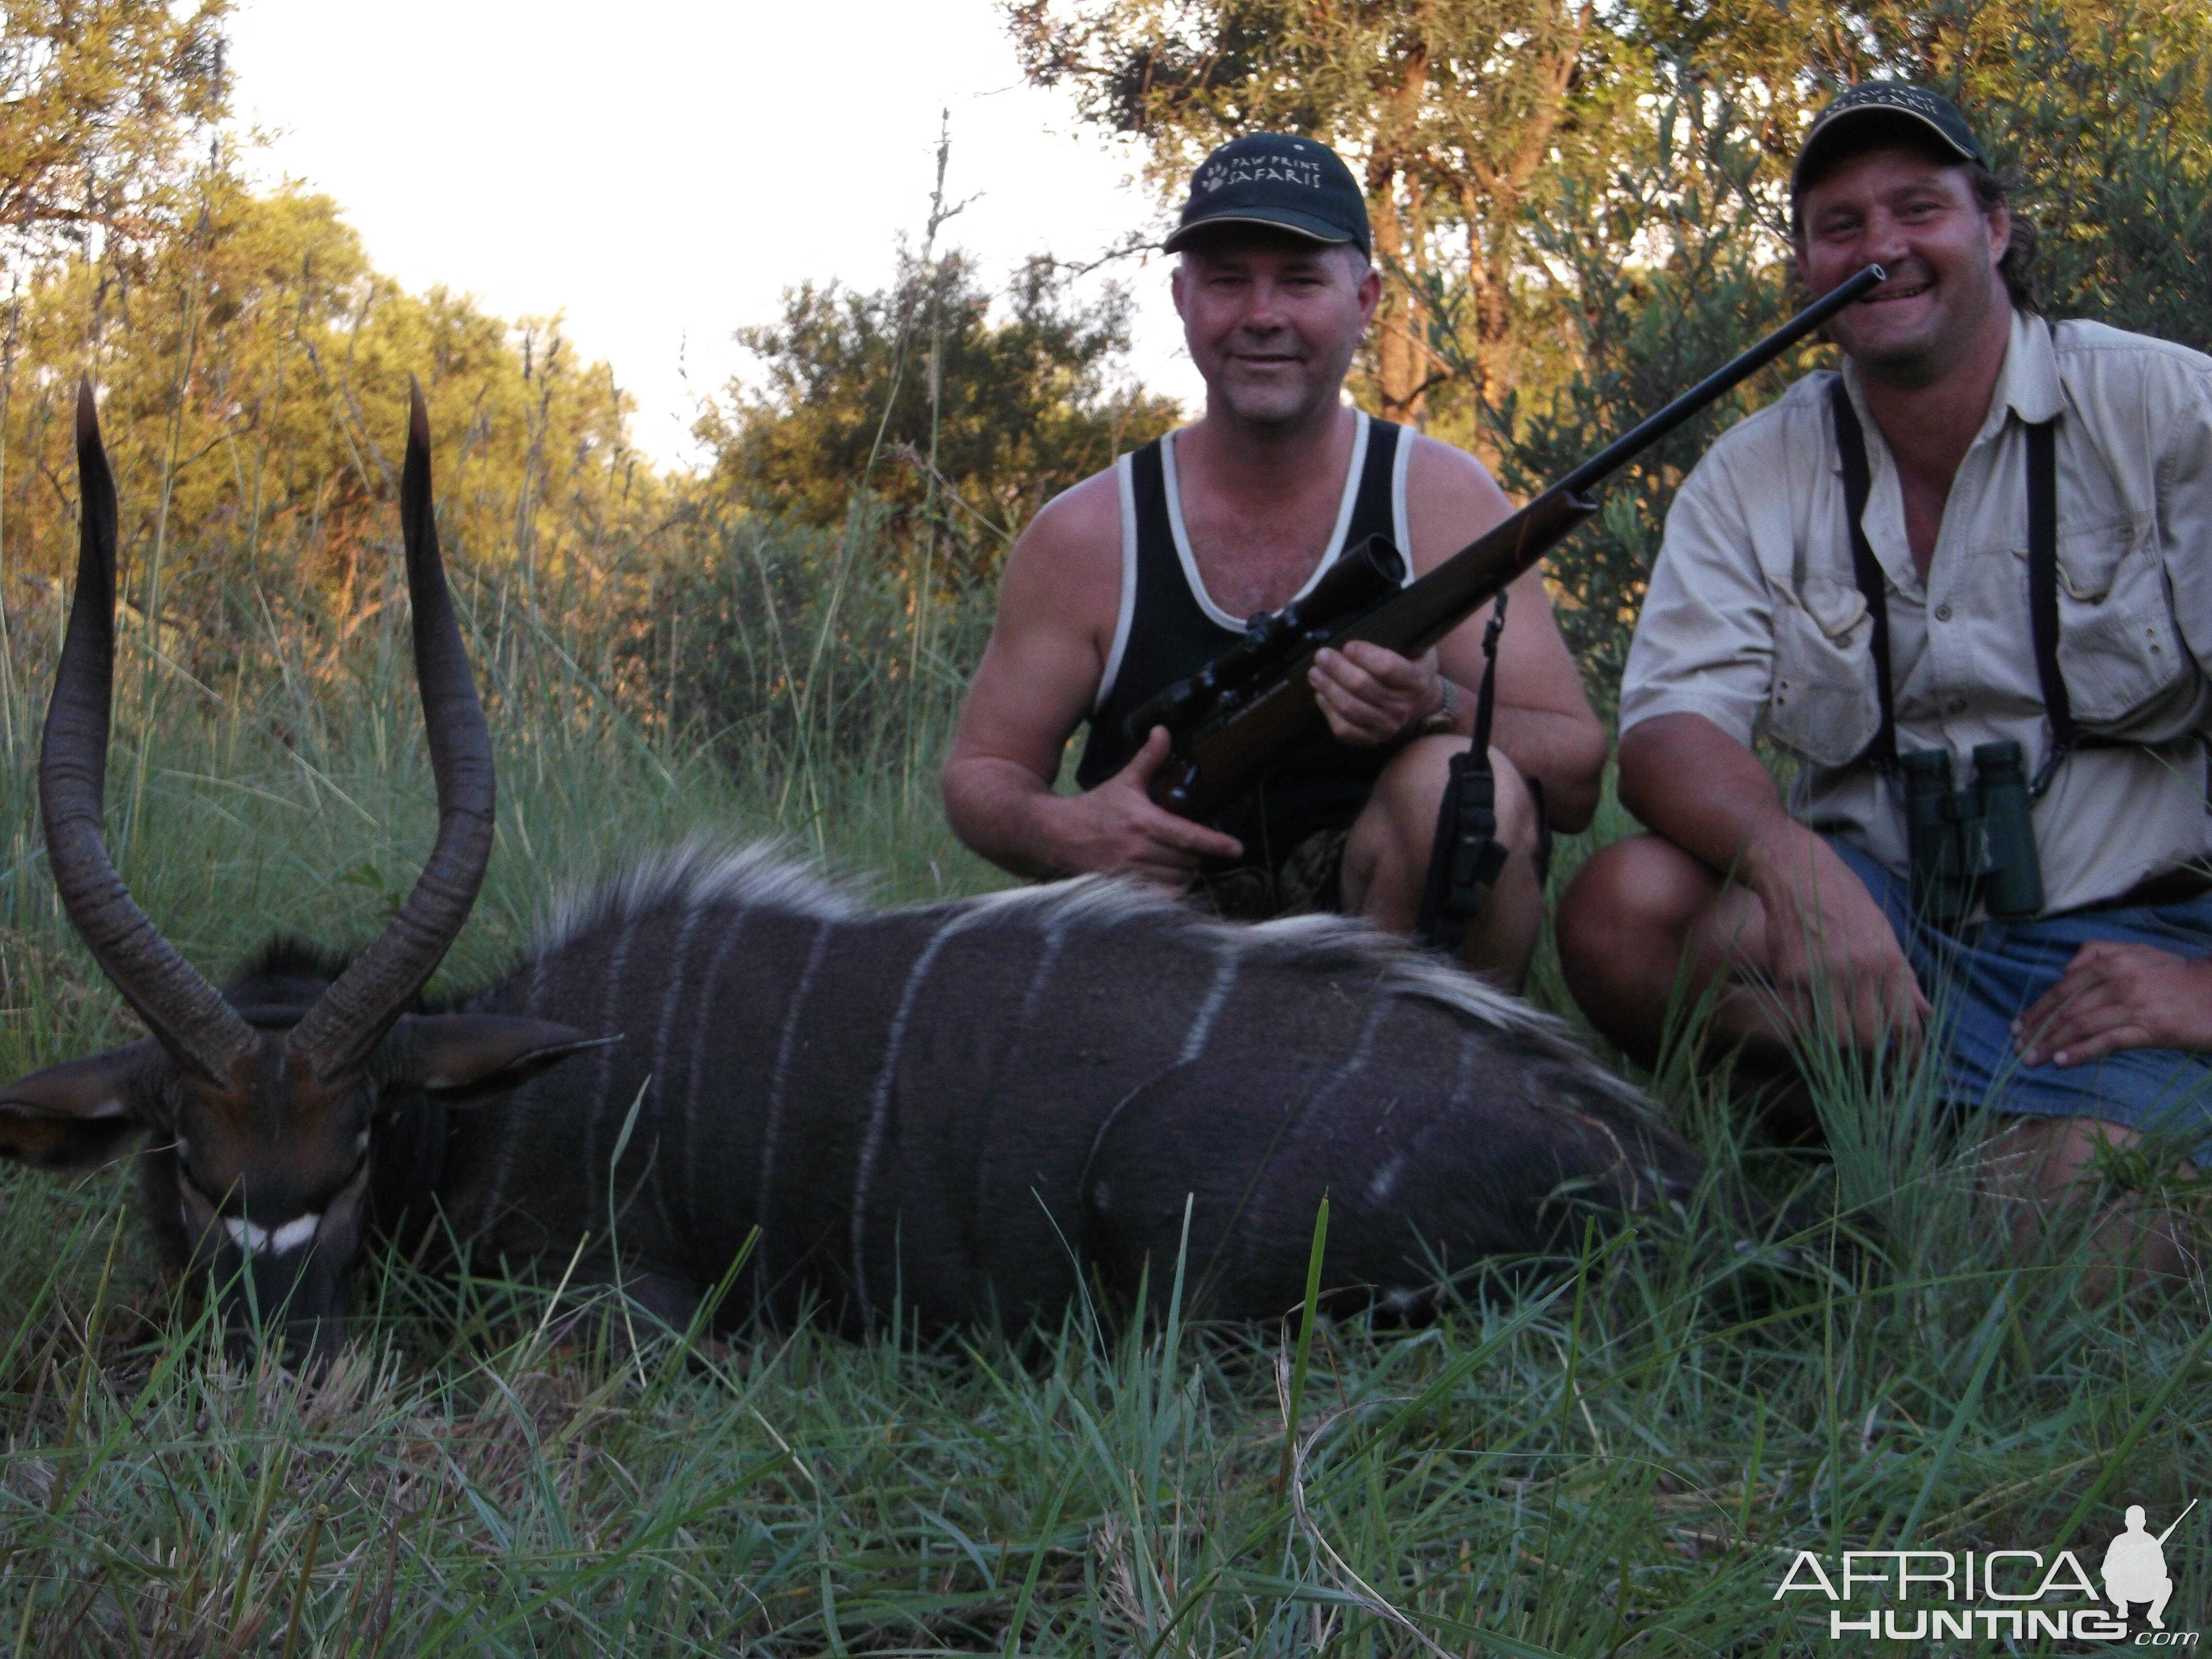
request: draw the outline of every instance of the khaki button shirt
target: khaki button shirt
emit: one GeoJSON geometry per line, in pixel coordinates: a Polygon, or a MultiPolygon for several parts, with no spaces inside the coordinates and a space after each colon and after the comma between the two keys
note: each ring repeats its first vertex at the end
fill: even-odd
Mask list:
{"type": "MultiPolygon", "coordinates": [[[[1974,744],[2013,738],[2032,777],[2049,747],[2029,617],[2026,425],[2057,417],[2060,664],[2078,726],[2130,742],[2129,747],[2075,750],[2033,814],[2050,911],[2116,897],[2145,878],[2212,854],[2203,733],[2212,723],[2212,358],[2164,342],[2080,321],[2052,325],[2018,312],[1990,410],[1953,482],[1925,584],[1910,556],[1898,471],[1848,364],[1844,375],[1866,434],[1871,477],[1864,532],[1886,577],[1899,750],[1948,749],[1956,781],[1969,780],[1974,744]]],[[[1899,793],[1871,767],[1853,764],[1880,729],[1869,616],[1853,575],[1843,480],[1823,372],[1722,436],[1686,480],[1672,507],[1623,680],[1621,730],[1668,713],[1700,714],[1748,746],[1760,732],[1802,760],[1790,808],[1802,822],[1839,835],[1900,873],[1909,866],[1899,793]]]]}

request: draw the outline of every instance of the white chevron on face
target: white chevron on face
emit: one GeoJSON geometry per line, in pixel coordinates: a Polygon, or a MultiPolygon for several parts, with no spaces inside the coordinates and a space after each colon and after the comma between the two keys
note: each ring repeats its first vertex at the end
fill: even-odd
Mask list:
{"type": "Polygon", "coordinates": [[[240,1218],[223,1218],[224,1228],[234,1244],[246,1255],[265,1253],[283,1256],[313,1240],[321,1218],[319,1212],[307,1212],[272,1230],[240,1218]]]}

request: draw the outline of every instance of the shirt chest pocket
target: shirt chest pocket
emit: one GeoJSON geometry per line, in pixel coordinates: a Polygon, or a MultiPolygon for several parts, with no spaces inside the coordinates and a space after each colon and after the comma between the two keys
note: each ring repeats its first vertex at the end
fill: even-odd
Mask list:
{"type": "Polygon", "coordinates": [[[2063,532],[2059,538],[2058,660],[2075,720],[2092,726],[2118,723],[2172,689],[2185,672],[2163,566],[2151,529],[2126,521],[2063,532]]]}
{"type": "Polygon", "coordinates": [[[1855,761],[1880,731],[1880,702],[1871,658],[1872,622],[1861,593],[1816,578],[1808,580],[1804,599],[1775,583],[1774,658],[1765,726],[1769,739],[1820,766],[1839,767],[1855,761]]]}

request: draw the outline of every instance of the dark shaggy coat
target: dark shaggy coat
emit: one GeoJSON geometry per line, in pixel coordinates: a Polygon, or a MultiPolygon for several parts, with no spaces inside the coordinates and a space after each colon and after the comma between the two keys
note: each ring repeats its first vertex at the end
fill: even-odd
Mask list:
{"type": "MultiPolygon", "coordinates": [[[[613,1267],[648,1304],[679,1321],[723,1276],[757,1225],[762,1235],[744,1280],[716,1322],[759,1310],[787,1320],[813,1301],[858,1329],[900,1304],[926,1328],[1058,1316],[1085,1275],[1115,1297],[1172,1274],[1189,1204],[1188,1294],[1204,1313],[1267,1317],[1300,1301],[1317,1204],[1331,1197],[1327,1283],[1414,1304],[1447,1272],[1554,1245],[1572,1196],[1616,1211],[1688,1190],[1700,1175],[1698,1156],[1644,1111],[1638,1097],[1528,1005],[1346,921],[1311,917],[1253,927],[1218,923],[1120,882],[1094,878],[915,908],[874,913],[762,851],[680,852],[562,910],[528,962],[459,1008],[529,1016],[623,1040],[567,1060],[502,1097],[458,1109],[416,1100],[377,1141],[374,1213],[386,1231],[437,1206],[479,1259],[566,1266],[581,1244],[587,1273],[613,1267]]],[[[240,1004],[307,1002],[335,964],[280,947],[227,993],[240,1004]]]]}

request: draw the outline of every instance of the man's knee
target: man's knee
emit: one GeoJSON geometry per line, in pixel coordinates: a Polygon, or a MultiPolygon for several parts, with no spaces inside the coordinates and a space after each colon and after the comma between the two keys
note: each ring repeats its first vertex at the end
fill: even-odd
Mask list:
{"type": "Polygon", "coordinates": [[[1601,969],[1663,945],[1677,951],[1693,921],[1714,899],[1717,885],[1710,872],[1675,846],[1654,835],[1634,836],[1602,848],[1583,863],[1559,900],[1555,926],[1562,961],[1571,972],[1601,969]]]}
{"type": "MultiPolygon", "coordinates": [[[[1468,751],[1466,742],[1445,737],[1418,740],[1400,752],[1385,769],[1346,847],[1342,891],[1346,906],[1377,925],[1402,931],[1416,927],[1452,757],[1468,751]]],[[[1510,762],[1492,750],[1494,836],[1505,850],[1505,863],[1462,947],[1462,960],[1516,982],[1540,929],[1541,884],[1534,867],[1540,826],[1528,787],[1510,762]]]]}
{"type": "Polygon", "coordinates": [[[2012,1119],[1999,1132],[1990,1147],[1996,1172],[2010,1177],[2014,1183],[2042,1201],[2057,1200],[2086,1190],[2097,1172],[2099,1157],[2138,1146],[2142,1135],[2124,1126],[2090,1117],[2021,1115],[2012,1119]]]}
{"type": "MultiPolygon", "coordinates": [[[[1468,753],[1467,742],[1452,736],[1419,738],[1399,752],[1378,780],[1372,801],[1397,856],[1425,866],[1431,847],[1453,757],[1468,753]]],[[[1518,769],[1502,752],[1493,747],[1490,753],[1496,838],[1513,854],[1534,854],[1540,830],[1532,793],[1518,769]]]]}

